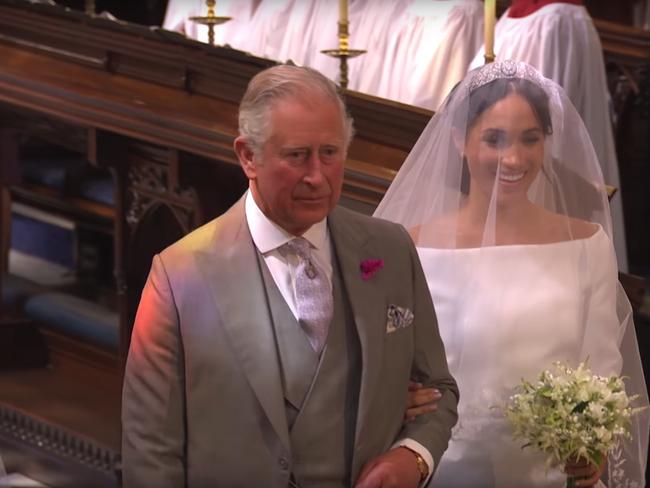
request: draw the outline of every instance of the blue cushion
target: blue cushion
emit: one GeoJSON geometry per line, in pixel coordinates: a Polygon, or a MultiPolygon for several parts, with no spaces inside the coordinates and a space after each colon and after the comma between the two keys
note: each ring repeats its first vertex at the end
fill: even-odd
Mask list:
{"type": "Polygon", "coordinates": [[[17,311],[22,311],[24,302],[31,296],[43,291],[42,287],[30,281],[11,274],[8,274],[3,276],[2,299],[2,306],[8,310],[17,311]]]}
{"type": "Polygon", "coordinates": [[[11,247],[26,254],[39,257],[48,261],[56,263],[68,268],[73,268],[75,263],[74,254],[74,231],[35,219],[12,213],[11,247]]]}
{"type": "Polygon", "coordinates": [[[119,343],[119,317],[116,312],[101,305],[72,295],[52,292],[39,294],[26,301],[25,310],[28,315],[39,322],[56,330],[84,340],[99,346],[116,350],[119,343]]]}
{"type": "Polygon", "coordinates": [[[26,158],[21,161],[21,170],[24,181],[38,184],[54,188],[63,191],[65,186],[67,176],[72,170],[83,167],[86,163],[83,158],[76,156],[56,156],[52,157],[32,157],[26,158]]]}
{"type": "Polygon", "coordinates": [[[96,177],[90,178],[81,182],[79,191],[80,195],[90,200],[110,206],[114,206],[114,190],[113,179],[109,176],[105,177],[96,177]]]}

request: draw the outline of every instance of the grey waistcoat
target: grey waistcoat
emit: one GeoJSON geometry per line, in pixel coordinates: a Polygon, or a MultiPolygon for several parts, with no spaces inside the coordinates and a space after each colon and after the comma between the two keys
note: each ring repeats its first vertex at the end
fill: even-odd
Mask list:
{"type": "Polygon", "coordinates": [[[280,359],[287,418],[290,431],[293,479],[300,487],[339,488],[351,486],[351,470],[361,373],[361,355],[360,346],[347,296],[344,292],[337,259],[333,252],[333,316],[326,343],[320,358],[310,346],[306,336],[282,296],[261,256],[261,266],[280,359]]]}

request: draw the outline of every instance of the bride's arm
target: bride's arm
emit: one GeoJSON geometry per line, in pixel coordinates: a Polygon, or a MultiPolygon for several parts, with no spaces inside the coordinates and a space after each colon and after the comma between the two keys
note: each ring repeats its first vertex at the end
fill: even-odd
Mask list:
{"type": "MultiPolygon", "coordinates": [[[[410,381],[407,393],[407,404],[403,419],[407,422],[412,420],[419,416],[436,410],[438,401],[441,397],[439,390],[432,388],[425,388],[422,384],[415,381],[410,381]]],[[[406,230],[414,243],[417,243],[420,230],[420,226],[416,226],[406,230]]]]}
{"type": "Polygon", "coordinates": [[[582,275],[588,280],[586,284],[586,294],[584,331],[579,360],[585,360],[588,356],[590,367],[594,373],[602,375],[620,374],[622,367],[622,358],[619,345],[626,325],[623,321],[623,317],[618,317],[625,304],[620,302],[628,300],[619,284],[616,260],[612,244],[608,237],[603,234],[590,239],[587,249],[586,270],[582,275]]]}

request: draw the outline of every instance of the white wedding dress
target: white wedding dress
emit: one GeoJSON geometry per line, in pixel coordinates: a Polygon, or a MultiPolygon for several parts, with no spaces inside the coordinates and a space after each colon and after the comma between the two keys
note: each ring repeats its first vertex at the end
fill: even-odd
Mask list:
{"type": "Polygon", "coordinates": [[[617,277],[615,257],[607,234],[600,228],[592,237],[549,244],[497,246],[465,249],[417,248],[434,303],[451,371],[460,388],[459,422],[430,486],[435,487],[564,487],[566,476],[556,468],[545,469],[545,456],[531,448],[521,449],[522,441],[512,441],[510,429],[498,408],[505,404],[522,378],[533,379],[543,370],[551,368],[553,362],[559,360],[575,365],[588,357],[592,370],[600,375],[620,372],[619,323],[616,315],[617,277]],[[599,337],[596,341],[584,341],[583,337],[599,337]]]}

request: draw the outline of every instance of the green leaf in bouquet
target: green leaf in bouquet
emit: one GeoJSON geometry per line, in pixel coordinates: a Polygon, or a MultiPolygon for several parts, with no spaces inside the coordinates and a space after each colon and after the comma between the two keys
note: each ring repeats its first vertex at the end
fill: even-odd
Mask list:
{"type": "Polygon", "coordinates": [[[587,401],[584,401],[580,402],[573,408],[572,413],[583,413],[589,404],[589,402],[587,401]]]}

